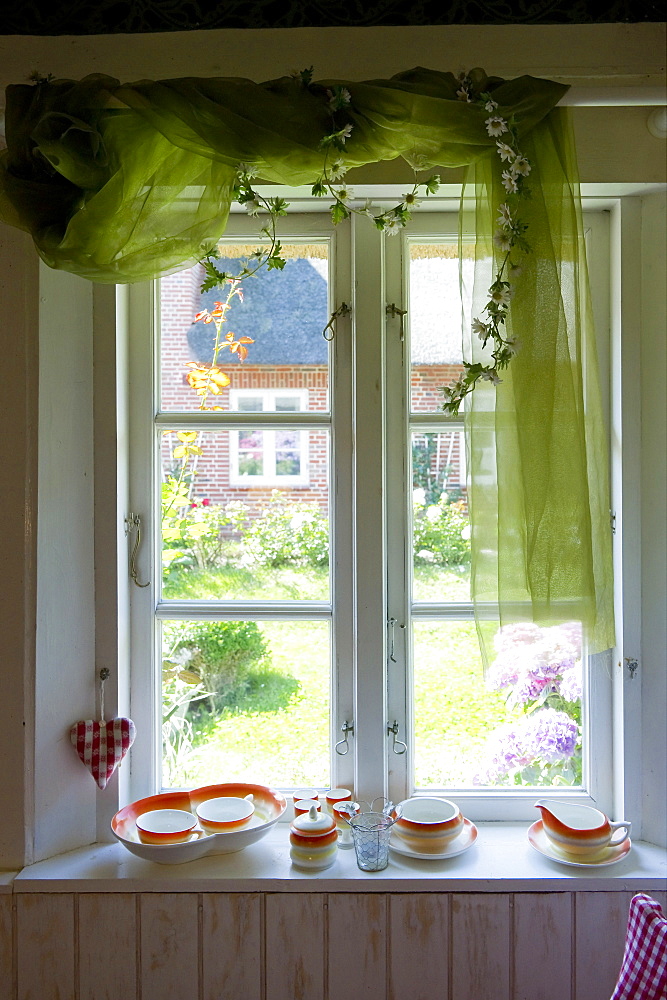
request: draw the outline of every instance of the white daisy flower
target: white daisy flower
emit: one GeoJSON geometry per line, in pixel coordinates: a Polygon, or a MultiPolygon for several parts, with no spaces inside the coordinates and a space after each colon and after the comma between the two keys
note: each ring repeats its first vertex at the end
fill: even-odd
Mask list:
{"type": "Polygon", "coordinates": [[[418,198],[415,192],[411,191],[402,195],[404,204],[405,204],[410,208],[415,208],[421,204],[422,199],[418,198]]]}
{"type": "Polygon", "coordinates": [[[485,123],[489,136],[493,137],[497,137],[508,131],[508,128],[506,122],[502,117],[495,115],[487,119],[485,123]]]}
{"type": "Polygon", "coordinates": [[[332,162],[328,169],[328,173],[331,180],[336,181],[342,179],[346,174],[348,169],[343,160],[339,158],[332,162]]]}
{"type": "Polygon", "coordinates": [[[258,172],[258,168],[254,165],[243,163],[239,163],[237,169],[237,173],[244,175],[249,179],[257,178],[258,172]]]}
{"type": "Polygon", "coordinates": [[[520,351],[521,347],[521,341],[517,338],[509,338],[505,343],[505,347],[508,352],[512,355],[516,355],[520,351]]]}
{"type": "Polygon", "coordinates": [[[489,289],[489,294],[490,300],[498,306],[505,307],[510,303],[512,296],[512,289],[502,285],[495,288],[489,289]]]}
{"type": "Polygon", "coordinates": [[[263,207],[256,198],[254,198],[244,203],[244,207],[247,213],[252,216],[256,216],[262,211],[263,207]]]}
{"type": "Polygon", "coordinates": [[[498,107],[498,103],[490,99],[485,103],[484,107],[487,112],[491,112],[495,111],[498,107]]]}
{"type": "Polygon", "coordinates": [[[514,173],[526,176],[531,172],[531,163],[524,157],[518,157],[513,163],[511,168],[514,173]]]}
{"type": "Polygon", "coordinates": [[[503,161],[508,161],[515,158],[516,154],[512,147],[501,141],[497,141],[496,144],[497,149],[500,156],[503,161]]]}
{"type": "Polygon", "coordinates": [[[338,200],[344,203],[353,200],[354,196],[354,190],[350,187],[344,186],[333,191],[338,200]]]}
{"type": "Polygon", "coordinates": [[[501,380],[496,371],[494,369],[482,372],[481,376],[484,380],[489,381],[496,385],[500,384],[502,380],[501,380]]]}
{"type": "Polygon", "coordinates": [[[383,224],[384,232],[388,235],[395,235],[403,228],[403,224],[400,219],[394,217],[389,219],[385,219],[383,224]]]}
{"type": "Polygon", "coordinates": [[[502,252],[508,252],[512,249],[513,243],[510,234],[509,234],[503,230],[497,230],[493,237],[493,242],[497,249],[498,249],[502,252]]]}
{"type": "Polygon", "coordinates": [[[484,341],[487,339],[489,332],[489,326],[478,318],[474,318],[471,325],[472,333],[478,336],[480,340],[484,341]]]}
{"type": "Polygon", "coordinates": [[[513,218],[511,209],[506,203],[502,203],[498,208],[498,214],[497,225],[503,228],[509,226],[513,223],[513,218]]]}
{"type": "Polygon", "coordinates": [[[511,194],[518,192],[517,176],[510,171],[503,171],[502,176],[502,182],[507,192],[511,194]]]}
{"type": "Polygon", "coordinates": [[[347,124],[338,134],[338,138],[343,142],[344,142],[350,137],[352,129],[352,124],[347,124]]]}

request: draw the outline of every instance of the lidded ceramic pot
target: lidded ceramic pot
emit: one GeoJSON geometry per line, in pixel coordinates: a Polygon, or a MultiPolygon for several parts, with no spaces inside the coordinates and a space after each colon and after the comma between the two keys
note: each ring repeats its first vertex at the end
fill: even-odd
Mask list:
{"type": "Polygon", "coordinates": [[[327,868],[333,864],[337,856],[338,831],[334,819],[327,813],[321,813],[314,804],[308,812],[296,817],[290,825],[290,856],[293,864],[298,867],[310,870],[319,870],[327,868]]]}

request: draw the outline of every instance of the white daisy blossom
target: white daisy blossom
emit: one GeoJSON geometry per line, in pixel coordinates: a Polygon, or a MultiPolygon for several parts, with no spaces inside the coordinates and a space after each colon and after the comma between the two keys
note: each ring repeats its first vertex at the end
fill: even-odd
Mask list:
{"type": "Polygon", "coordinates": [[[508,131],[507,125],[504,119],[499,116],[492,116],[485,121],[488,135],[492,137],[497,137],[508,131]]]}
{"type": "Polygon", "coordinates": [[[255,178],[258,174],[258,169],[256,166],[244,163],[239,163],[237,169],[238,174],[245,175],[249,179],[255,178]]]}
{"type": "Polygon", "coordinates": [[[505,343],[505,347],[508,352],[512,355],[516,355],[519,351],[521,347],[521,341],[517,338],[509,338],[505,343]]]}
{"type": "Polygon", "coordinates": [[[384,232],[388,235],[395,235],[403,228],[403,224],[400,219],[394,218],[384,220],[384,232]]]}
{"type": "Polygon", "coordinates": [[[501,141],[497,141],[496,145],[499,155],[503,161],[508,161],[514,159],[516,156],[516,152],[507,144],[501,141]]]}
{"type": "Polygon", "coordinates": [[[352,129],[352,124],[347,124],[338,134],[338,136],[343,143],[350,137],[352,129]]]}
{"type": "Polygon", "coordinates": [[[342,187],[333,191],[337,199],[342,202],[352,201],[354,197],[354,192],[352,188],[348,187],[342,187]]]}
{"type": "Polygon", "coordinates": [[[417,197],[414,191],[403,194],[403,200],[406,205],[411,208],[414,208],[421,204],[422,199],[417,197]]]}
{"type": "Polygon", "coordinates": [[[518,186],[515,173],[514,175],[511,171],[503,171],[502,176],[502,183],[508,193],[518,193],[518,186]]]}
{"type": "Polygon", "coordinates": [[[371,199],[366,199],[362,208],[362,212],[371,218],[374,218],[374,207],[373,203],[371,199]]]}
{"type": "Polygon", "coordinates": [[[249,215],[254,216],[258,215],[262,210],[262,205],[258,202],[256,198],[254,198],[244,203],[244,207],[246,211],[249,215]]]}
{"type": "Polygon", "coordinates": [[[501,252],[508,252],[511,250],[513,243],[510,235],[506,232],[502,230],[498,230],[493,237],[493,243],[501,252]]]}
{"type": "Polygon", "coordinates": [[[330,179],[336,181],[342,179],[345,175],[348,169],[343,160],[339,158],[333,161],[330,166],[328,171],[330,179]]]}
{"type": "Polygon", "coordinates": [[[502,380],[500,378],[495,370],[489,370],[481,373],[481,377],[485,380],[489,381],[496,385],[500,384],[502,380]]]}
{"type": "Polygon", "coordinates": [[[514,160],[511,168],[512,172],[527,177],[531,170],[531,163],[524,157],[519,157],[514,160]]]}
{"type": "Polygon", "coordinates": [[[503,203],[497,207],[499,213],[498,224],[503,225],[511,224],[513,220],[512,211],[510,207],[507,203],[503,203]]]}
{"type": "Polygon", "coordinates": [[[476,335],[483,341],[487,339],[489,332],[489,326],[478,318],[474,318],[471,325],[472,333],[476,335]]]}
{"type": "Polygon", "coordinates": [[[487,112],[492,112],[496,110],[498,106],[497,102],[490,99],[485,103],[484,107],[487,112]]]}
{"type": "Polygon", "coordinates": [[[489,289],[490,300],[498,306],[508,306],[512,297],[512,289],[505,286],[500,286],[500,287],[489,289]]]}

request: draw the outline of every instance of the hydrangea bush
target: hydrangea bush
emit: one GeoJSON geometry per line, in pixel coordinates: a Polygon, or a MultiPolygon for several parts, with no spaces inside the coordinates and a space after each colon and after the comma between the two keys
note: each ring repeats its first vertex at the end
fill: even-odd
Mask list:
{"type": "Polygon", "coordinates": [[[482,785],[538,785],[579,784],[581,780],[581,706],[582,686],[581,625],[573,622],[551,627],[540,627],[532,623],[522,623],[501,627],[494,640],[497,655],[489,670],[486,681],[492,689],[506,691],[508,708],[522,713],[517,719],[494,730],[488,738],[483,766],[475,777],[475,783],[482,785]]]}

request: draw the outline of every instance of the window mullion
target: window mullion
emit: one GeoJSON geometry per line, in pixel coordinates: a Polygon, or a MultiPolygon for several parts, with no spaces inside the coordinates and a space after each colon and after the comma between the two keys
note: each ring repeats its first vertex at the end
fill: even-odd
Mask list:
{"type": "Polygon", "coordinates": [[[384,409],[384,316],[380,305],[384,302],[383,237],[379,231],[353,218],[353,250],[355,269],[353,348],[353,405],[355,438],[353,463],[354,491],[353,515],[355,550],[354,625],[355,644],[354,667],[355,691],[355,792],[364,801],[387,793],[386,685],[385,678],[386,646],[386,626],[384,409]]]}

